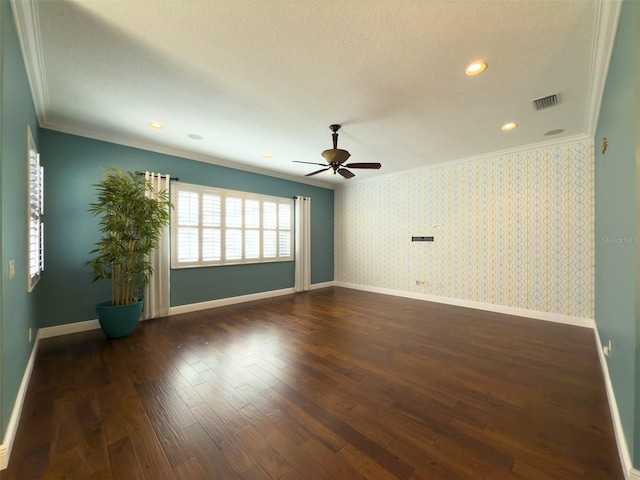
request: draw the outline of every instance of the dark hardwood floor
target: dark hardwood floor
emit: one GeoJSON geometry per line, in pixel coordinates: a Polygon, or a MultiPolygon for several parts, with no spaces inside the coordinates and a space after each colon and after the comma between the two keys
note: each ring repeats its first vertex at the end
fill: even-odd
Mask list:
{"type": "Polygon", "coordinates": [[[107,342],[100,330],[42,340],[8,469],[0,474],[2,479],[295,479],[623,479],[594,338],[588,329],[340,288],[320,290],[143,322],[131,337],[107,342]]]}

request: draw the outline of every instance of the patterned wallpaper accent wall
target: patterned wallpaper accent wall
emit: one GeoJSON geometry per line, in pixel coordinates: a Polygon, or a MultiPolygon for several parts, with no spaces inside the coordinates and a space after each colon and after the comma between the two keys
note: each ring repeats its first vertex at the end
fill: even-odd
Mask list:
{"type": "Polygon", "coordinates": [[[594,315],[594,141],[588,140],[567,145],[450,165],[380,180],[351,185],[335,190],[335,250],[336,281],[353,284],[533,310],[592,319],[594,315]],[[411,242],[411,236],[435,236],[435,242],[411,242]]]}

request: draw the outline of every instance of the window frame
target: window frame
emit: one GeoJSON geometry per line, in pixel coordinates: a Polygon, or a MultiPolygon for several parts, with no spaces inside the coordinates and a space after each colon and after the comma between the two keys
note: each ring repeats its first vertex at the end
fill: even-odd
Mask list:
{"type": "Polygon", "coordinates": [[[40,155],[36,148],[29,124],[27,126],[27,248],[27,289],[30,293],[39,281],[44,271],[44,223],[43,219],[44,211],[44,168],[40,162],[40,155]]]}
{"type": "Polygon", "coordinates": [[[279,197],[173,181],[171,194],[173,207],[171,214],[171,269],[266,263],[294,261],[294,203],[292,198],[279,197]],[[179,260],[179,237],[181,229],[197,229],[197,260],[179,260]],[[180,201],[179,196],[182,191],[197,195],[197,223],[180,223],[180,201]],[[219,207],[219,227],[214,224],[205,225],[203,221],[203,195],[212,195],[220,198],[219,207]],[[220,259],[204,260],[203,249],[203,232],[211,230],[219,231],[220,259]],[[240,225],[227,226],[227,205],[229,199],[241,199],[240,225]],[[229,258],[230,252],[227,248],[227,238],[234,233],[240,232],[241,253],[239,257],[229,258]],[[247,232],[258,232],[258,255],[247,256],[247,232]],[[247,202],[258,202],[258,224],[247,225],[247,202]],[[265,204],[275,204],[275,228],[266,228],[265,223],[265,204]],[[275,256],[265,256],[265,231],[275,236],[275,256]],[[288,205],[288,229],[281,221],[281,205],[288,205]],[[280,246],[288,244],[288,254],[282,254],[280,246]]]}

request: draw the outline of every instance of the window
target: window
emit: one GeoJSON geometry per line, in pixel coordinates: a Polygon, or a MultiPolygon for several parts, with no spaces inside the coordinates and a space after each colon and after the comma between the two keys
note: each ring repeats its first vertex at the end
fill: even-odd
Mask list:
{"type": "Polygon", "coordinates": [[[39,280],[44,269],[44,225],[42,220],[44,203],[44,175],[43,168],[40,164],[40,156],[35,146],[31,132],[28,126],[27,132],[28,170],[28,232],[27,236],[28,240],[28,263],[29,267],[28,284],[28,291],[31,292],[39,280]]]}
{"type": "Polygon", "coordinates": [[[175,182],[173,186],[172,201],[174,208],[172,215],[172,268],[177,268],[282,261],[293,261],[293,200],[289,199],[207,187],[175,182]]]}

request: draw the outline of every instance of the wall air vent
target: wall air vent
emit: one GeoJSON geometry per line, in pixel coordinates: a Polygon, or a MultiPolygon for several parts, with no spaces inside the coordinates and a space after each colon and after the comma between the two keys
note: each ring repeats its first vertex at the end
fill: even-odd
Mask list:
{"type": "Polygon", "coordinates": [[[532,105],[535,110],[540,110],[555,106],[560,103],[559,98],[559,92],[548,96],[542,97],[532,100],[532,105]]]}

